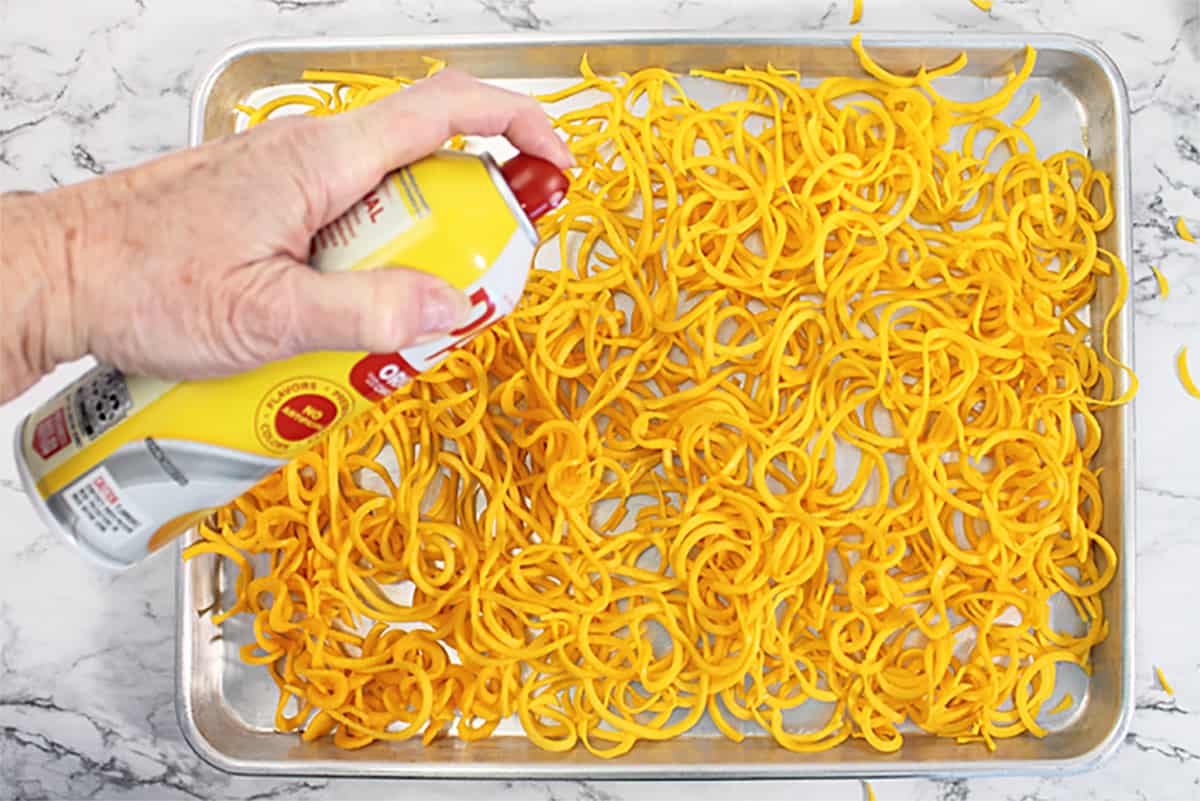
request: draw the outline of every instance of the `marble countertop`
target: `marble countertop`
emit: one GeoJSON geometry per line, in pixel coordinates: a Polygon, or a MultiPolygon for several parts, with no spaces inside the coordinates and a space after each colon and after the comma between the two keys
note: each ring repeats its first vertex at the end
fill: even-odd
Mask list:
{"type": "MultiPolygon", "coordinates": [[[[879,801],[992,799],[1200,799],[1200,650],[1194,596],[1200,552],[1200,402],[1186,397],[1174,374],[1173,358],[1181,344],[1200,354],[1200,248],[1181,242],[1171,229],[1178,214],[1200,223],[1200,0],[998,0],[989,14],[963,0],[866,0],[862,30],[1066,31],[1096,40],[1116,59],[1128,83],[1133,109],[1136,360],[1142,384],[1136,407],[1138,450],[1136,716],[1120,752],[1095,772],[1062,778],[1014,777],[964,781],[889,780],[872,782],[879,801]],[[1170,301],[1160,299],[1149,269],[1154,263],[1172,279],[1170,301]],[[1158,664],[1176,687],[1173,699],[1161,690],[1152,672],[1158,664]]],[[[726,784],[334,781],[238,778],[202,764],[182,739],[174,714],[174,567],[167,555],[116,577],[99,574],[41,526],[21,491],[8,446],[0,452],[0,798],[445,798],[493,797],[523,801],[635,801],[685,792],[695,801],[753,794],[762,801],[802,798],[861,799],[865,792],[859,781],[761,782],[735,788],[726,784]]],[[[542,30],[550,34],[614,28],[776,31],[846,28],[851,0],[599,0],[106,0],[0,0],[0,191],[49,188],[138,162],[185,144],[191,88],[222,49],[254,36],[542,30]]],[[[0,439],[6,440],[22,416],[80,369],[72,365],[0,411],[0,439]]]]}

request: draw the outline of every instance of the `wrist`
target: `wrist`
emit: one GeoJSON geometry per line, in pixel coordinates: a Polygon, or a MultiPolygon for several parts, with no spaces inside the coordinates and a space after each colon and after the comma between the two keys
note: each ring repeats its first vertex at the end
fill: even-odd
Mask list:
{"type": "Polygon", "coordinates": [[[79,187],[41,194],[15,193],[0,195],[0,322],[0,403],[18,395],[59,364],[79,358],[86,353],[86,324],[78,313],[78,290],[75,269],[84,236],[85,210],[79,187]]]}

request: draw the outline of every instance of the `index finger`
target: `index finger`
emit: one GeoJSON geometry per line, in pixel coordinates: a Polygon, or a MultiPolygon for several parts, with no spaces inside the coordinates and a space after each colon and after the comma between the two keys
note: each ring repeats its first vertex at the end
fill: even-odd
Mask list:
{"type": "Polygon", "coordinates": [[[400,92],[324,122],[324,132],[317,137],[331,214],[338,214],[376,185],[387,172],[422,158],[442,146],[454,135],[504,135],[518,150],[547,160],[564,169],[575,164],[567,145],[558,137],[541,105],[531,97],[487,84],[457,70],[447,69],[400,92]]]}

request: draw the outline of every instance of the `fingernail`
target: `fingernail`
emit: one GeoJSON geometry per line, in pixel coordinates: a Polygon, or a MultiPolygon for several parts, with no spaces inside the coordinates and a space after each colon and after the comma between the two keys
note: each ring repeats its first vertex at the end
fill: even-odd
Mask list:
{"type": "Polygon", "coordinates": [[[548,159],[561,169],[568,169],[577,166],[577,162],[568,142],[556,134],[549,134],[554,138],[553,149],[558,151],[559,156],[548,159]]]}
{"type": "Polygon", "coordinates": [[[429,338],[444,334],[462,325],[467,319],[470,309],[470,303],[462,292],[450,286],[437,286],[429,289],[424,293],[423,301],[420,311],[420,324],[419,339],[427,341],[429,338]]]}

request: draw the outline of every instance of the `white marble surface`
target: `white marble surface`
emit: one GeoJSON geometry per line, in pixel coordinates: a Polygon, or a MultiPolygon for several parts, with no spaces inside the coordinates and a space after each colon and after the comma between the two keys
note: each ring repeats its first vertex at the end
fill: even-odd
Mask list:
{"type": "MultiPolygon", "coordinates": [[[[1134,112],[1134,199],[1137,365],[1143,383],[1136,410],[1139,454],[1137,557],[1137,711],[1129,737],[1115,758],[1093,773],[1059,779],[1002,778],[964,782],[876,781],[873,786],[880,801],[931,799],[1200,799],[1200,656],[1195,595],[1200,552],[1200,403],[1183,395],[1171,361],[1182,343],[1200,355],[1200,248],[1178,241],[1171,229],[1176,215],[1185,215],[1200,230],[1200,3],[1192,0],[1000,0],[988,15],[963,0],[865,0],[864,29],[1020,31],[1069,31],[1096,40],[1117,60],[1129,84],[1134,112]],[[1158,299],[1148,265],[1159,265],[1171,278],[1171,300],[1158,299]],[[1159,689],[1151,672],[1159,664],[1177,688],[1174,700],[1159,689]]],[[[295,781],[233,778],[200,763],[180,737],[173,709],[173,564],[161,557],[119,577],[99,576],[63,544],[46,534],[19,490],[7,443],[0,450],[0,798],[317,798],[500,798],[524,801],[632,801],[684,793],[696,801],[731,797],[861,799],[859,782],[724,784],[295,781]]],[[[128,165],[185,144],[189,94],[199,75],[226,45],[252,36],[541,30],[551,33],[618,28],[795,30],[846,27],[850,0],[469,0],[0,0],[0,190],[41,189],[128,165]]],[[[73,372],[67,367],[25,397],[0,409],[0,439],[6,440],[18,419],[73,372]]]]}

